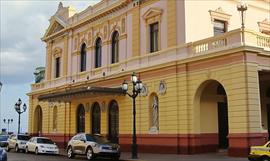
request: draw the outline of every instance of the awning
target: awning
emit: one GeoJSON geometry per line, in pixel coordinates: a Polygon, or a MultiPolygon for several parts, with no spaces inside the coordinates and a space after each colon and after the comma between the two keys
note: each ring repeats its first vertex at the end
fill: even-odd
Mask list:
{"type": "Polygon", "coordinates": [[[118,88],[100,87],[82,87],[84,88],[79,88],[71,89],[64,91],[54,92],[47,94],[41,95],[38,97],[39,101],[47,101],[45,100],[52,101],[70,101],[70,99],[79,98],[93,97],[97,96],[114,95],[124,95],[122,88],[118,88]]]}

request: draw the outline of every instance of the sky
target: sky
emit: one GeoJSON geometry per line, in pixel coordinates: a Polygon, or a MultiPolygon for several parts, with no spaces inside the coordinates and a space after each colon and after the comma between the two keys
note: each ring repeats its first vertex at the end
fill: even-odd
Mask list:
{"type": "MultiPolygon", "coordinates": [[[[3,123],[3,119],[12,119],[15,121],[9,126],[11,131],[16,132],[18,127],[18,115],[14,108],[14,105],[20,97],[22,102],[27,104],[28,107],[29,100],[26,94],[30,92],[30,86],[34,81],[34,77],[33,73],[36,67],[45,66],[45,57],[46,53],[45,48],[45,43],[40,41],[49,25],[49,19],[56,11],[60,0],[23,0],[19,1],[11,0],[0,0],[0,38],[1,36],[0,46],[1,50],[0,55],[0,80],[3,85],[0,94],[0,129],[5,128],[7,129],[7,124],[3,123]]],[[[79,11],[86,9],[89,5],[93,5],[101,0],[82,0],[72,1],[66,0],[62,2],[64,7],[72,5],[79,11]]],[[[28,110],[21,115],[21,132],[27,132],[28,122],[28,110]]]]}

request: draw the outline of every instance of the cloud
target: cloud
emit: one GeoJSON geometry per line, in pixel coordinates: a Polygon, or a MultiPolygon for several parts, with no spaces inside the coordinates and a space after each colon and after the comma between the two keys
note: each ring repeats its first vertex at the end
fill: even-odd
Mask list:
{"type": "MultiPolygon", "coordinates": [[[[45,43],[40,40],[49,25],[49,18],[56,12],[58,5],[59,1],[16,1],[10,0],[12,1],[1,1],[1,27],[1,42],[0,69],[1,81],[7,84],[11,84],[30,83],[34,81],[33,73],[35,68],[39,66],[45,66],[45,43]]],[[[91,4],[97,3],[99,1],[95,1],[63,1],[64,6],[72,5],[81,10],[87,8],[91,4]]]]}

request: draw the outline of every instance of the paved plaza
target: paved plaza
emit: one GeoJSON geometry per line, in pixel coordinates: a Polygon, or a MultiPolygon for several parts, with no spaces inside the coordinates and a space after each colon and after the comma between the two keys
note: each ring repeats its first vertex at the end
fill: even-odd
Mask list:
{"type": "MultiPolygon", "coordinates": [[[[210,154],[190,155],[180,155],[160,154],[147,154],[142,153],[138,155],[140,156],[139,157],[138,161],[248,161],[248,159],[246,158],[239,158],[227,157],[226,155],[222,154],[214,153],[216,154],[210,154]]],[[[86,158],[82,156],[78,156],[73,159],[72,160],[63,155],[56,156],[46,155],[40,155],[30,154],[20,153],[16,153],[12,151],[8,153],[8,161],[78,161],[87,160],[86,158]]],[[[131,161],[130,157],[130,153],[122,153],[121,157],[121,161],[131,161]]],[[[108,161],[111,159],[105,159],[97,158],[99,159],[95,159],[95,161],[108,161]]]]}

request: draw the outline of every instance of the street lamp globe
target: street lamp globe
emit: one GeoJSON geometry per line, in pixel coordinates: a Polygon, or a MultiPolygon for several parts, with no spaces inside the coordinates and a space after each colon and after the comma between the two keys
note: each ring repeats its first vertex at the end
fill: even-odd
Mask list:
{"type": "Polygon", "coordinates": [[[143,85],[142,86],[142,82],[138,79],[135,86],[135,89],[140,93],[141,90],[143,85]]]}
{"type": "Polygon", "coordinates": [[[124,80],[124,82],[122,84],[122,90],[125,92],[129,91],[128,90],[128,84],[126,80],[124,80]]]}
{"type": "Polygon", "coordinates": [[[134,83],[136,83],[138,79],[135,73],[134,71],[131,77],[131,81],[134,83]]]}
{"type": "Polygon", "coordinates": [[[20,98],[19,98],[17,103],[19,107],[22,103],[22,102],[20,98]]]}
{"type": "Polygon", "coordinates": [[[138,79],[137,84],[138,84],[138,88],[137,88],[140,92],[142,90],[143,86],[142,81],[138,79]]]}
{"type": "Polygon", "coordinates": [[[19,107],[18,102],[17,104],[16,102],[14,107],[17,112],[19,111],[19,107]]]}
{"type": "Polygon", "coordinates": [[[25,103],[24,103],[23,107],[24,113],[26,111],[27,107],[25,103]]]}
{"type": "Polygon", "coordinates": [[[242,0],[241,0],[239,4],[237,6],[237,10],[240,11],[246,11],[248,7],[248,5],[242,0]]]}

